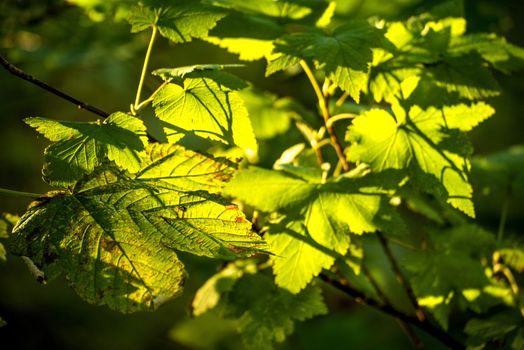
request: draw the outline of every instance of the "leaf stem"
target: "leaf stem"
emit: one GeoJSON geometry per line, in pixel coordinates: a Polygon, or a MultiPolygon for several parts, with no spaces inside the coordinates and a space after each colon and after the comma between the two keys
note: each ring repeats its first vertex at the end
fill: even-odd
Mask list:
{"type": "Polygon", "coordinates": [[[140,79],[137,90],[134,106],[134,110],[138,110],[140,103],[141,94],[148,66],[154,42],[156,37],[157,31],[158,30],[156,26],[152,26],[152,32],[149,44],[146,53],[141,73],[140,79]]]}
{"type": "Polygon", "coordinates": [[[0,64],[10,73],[39,87],[55,95],[76,105],[79,109],[83,109],[102,117],[107,118],[110,114],[97,108],[79,100],[49,85],[41,81],[17,67],[8,61],[2,56],[0,54],[0,64]]]}
{"type": "Polygon", "coordinates": [[[344,103],[349,95],[347,92],[344,92],[336,102],[335,104],[337,108],[341,107],[344,103]]]}
{"type": "Polygon", "coordinates": [[[330,117],[326,125],[327,126],[331,127],[335,122],[342,120],[353,119],[357,117],[358,115],[351,113],[342,113],[334,116],[330,117]]]}
{"type": "Polygon", "coordinates": [[[15,196],[33,198],[37,198],[41,197],[41,194],[32,193],[28,192],[17,191],[3,188],[0,188],[0,193],[3,194],[15,196]]]}
{"type": "Polygon", "coordinates": [[[308,65],[304,60],[300,60],[300,64],[303,70],[307,76],[314,90],[317,97],[320,110],[329,135],[331,143],[336,152],[339,159],[342,167],[345,172],[350,170],[349,164],[346,159],[341,143],[338,138],[332,125],[328,125],[329,123],[330,115],[327,100],[323,93],[321,88],[318,83],[312,71],[308,65]]]}

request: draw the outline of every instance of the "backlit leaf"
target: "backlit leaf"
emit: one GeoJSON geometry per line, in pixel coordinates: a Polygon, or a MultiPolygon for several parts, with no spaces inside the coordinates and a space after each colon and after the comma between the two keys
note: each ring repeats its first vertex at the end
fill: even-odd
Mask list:
{"type": "Polygon", "coordinates": [[[258,148],[246,109],[241,98],[235,90],[242,87],[237,84],[238,79],[224,72],[212,71],[196,71],[187,75],[180,84],[171,83],[161,88],[155,96],[153,104],[156,114],[164,123],[164,129],[170,141],[175,142],[188,133],[242,148],[248,152],[256,153],[258,148]]]}
{"type": "Polygon", "coordinates": [[[366,22],[355,21],[338,27],[331,34],[321,30],[310,29],[284,36],[276,42],[274,52],[281,55],[274,55],[268,63],[268,71],[272,72],[277,71],[271,62],[275,61],[279,69],[285,68],[284,61],[294,62],[294,59],[300,59],[313,60],[318,68],[323,71],[328,78],[351,96],[358,103],[360,96],[360,91],[365,87],[370,64],[373,58],[373,48],[384,47],[385,42],[381,31],[366,22]]]}
{"type": "Polygon", "coordinates": [[[472,188],[468,181],[469,163],[465,156],[469,151],[461,135],[449,130],[469,130],[494,113],[494,109],[482,103],[469,106],[463,105],[451,107],[444,107],[441,111],[434,108],[423,110],[415,106],[409,111],[409,115],[397,115],[397,120],[390,114],[384,110],[375,109],[365,113],[354,120],[347,133],[347,138],[352,143],[348,150],[348,156],[351,161],[368,163],[375,171],[409,168],[415,181],[421,186],[467,214],[473,217],[472,188]]]}
{"type": "Polygon", "coordinates": [[[107,158],[123,169],[133,172],[140,170],[142,156],[147,143],[146,128],[140,119],[121,112],[116,112],[103,121],[89,122],[56,121],[43,118],[28,118],[23,120],[50,140],[55,142],[46,149],[45,156],[44,176],[50,184],[61,187],[71,185],[85,174],[89,174],[107,158]]]}
{"type": "Polygon", "coordinates": [[[202,4],[200,1],[186,1],[173,2],[165,1],[148,1],[154,6],[140,6],[135,8],[131,13],[128,20],[132,27],[131,31],[134,33],[139,32],[152,27],[157,27],[161,35],[176,43],[188,42],[195,38],[204,38],[207,34],[225,14],[214,7],[202,4]]]}
{"type": "MultiPolygon", "coordinates": [[[[385,179],[387,175],[370,180],[369,178],[340,178],[325,184],[298,177],[289,171],[272,171],[254,167],[242,171],[226,186],[225,193],[239,199],[256,208],[266,212],[277,211],[287,216],[282,223],[271,227],[268,239],[272,247],[276,284],[294,293],[300,292],[323,268],[329,268],[337,258],[344,256],[348,251],[353,240],[350,233],[357,234],[395,227],[397,229],[402,226],[393,210],[384,201],[389,189],[382,188],[378,179],[385,179]],[[254,183],[261,191],[252,191],[254,183]]],[[[391,181],[396,176],[390,176],[384,186],[391,181]]],[[[352,253],[361,254],[356,248],[352,253]]]]}
{"type": "MultiPolygon", "coordinates": [[[[202,191],[185,191],[174,186],[167,187],[150,179],[136,179],[125,175],[112,168],[98,168],[93,174],[75,185],[72,193],[59,191],[47,194],[33,204],[20,220],[14,230],[11,240],[13,253],[29,257],[40,270],[52,277],[64,273],[78,294],[91,303],[106,304],[113,309],[123,312],[154,309],[165,301],[181,294],[185,277],[184,265],[178,260],[175,250],[185,251],[197,255],[225,259],[251,255],[267,246],[251,229],[251,224],[235,205],[230,205],[219,197],[202,191]]],[[[173,166],[180,176],[188,172],[187,168],[173,166]]]]}

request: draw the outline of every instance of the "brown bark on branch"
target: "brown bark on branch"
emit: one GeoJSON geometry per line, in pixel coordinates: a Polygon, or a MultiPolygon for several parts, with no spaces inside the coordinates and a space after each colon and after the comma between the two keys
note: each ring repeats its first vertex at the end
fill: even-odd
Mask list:
{"type": "Polygon", "coordinates": [[[408,315],[403,312],[398,310],[391,305],[387,304],[383,304],[367,296],[363,293],[344,284],[339,281],[334,279],[323,273],[319,275],[322,280],[333,287],[354,299],[357,304],[366,305],[384,313],[394,317],[408,324],[410,324],[424,331],[432,336],[451,349],[465,349],[465,346],[443,330],[433,325],[426,318],[422,321],[414,316],[408,315]]]}
{"type": "Polygon", "coordinates": [[[8,61],[4,57],[0,55],[0,64],[10,73],[39,87],[51,93],[76,105],[80,109],[84,109],[104,118],[108,118],[109,113],[103,111],[97,108],[79,100],[49,85],[37,79],[31,75],[25,72],[8,61]]]}

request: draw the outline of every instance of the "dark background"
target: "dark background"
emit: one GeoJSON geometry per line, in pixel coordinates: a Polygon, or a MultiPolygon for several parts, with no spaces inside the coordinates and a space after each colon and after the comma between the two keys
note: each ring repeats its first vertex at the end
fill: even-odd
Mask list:
{"type": "MultiPolygon", "coordinates": [[[[0,316],[9,324],[0,329],[0,347],[10,344],[13,349],[133,349],[241,348],[238,338],[232,331],[232,325],[211,315],[200,320],[189,319],[188,312],[192,294],[216,269],[216,262],[183,256],[191,277],[184,296],[152,313],[141,313],[124,316],[104,308],[83,303],[61,278],[43,286],[36,282],[19,258],[8,256],[8,261],[0,264],[0,316]]],[[[0,0],[0,52],[14,63],[47,83],[106,111],[127,110],[134,97],[144,54],[149,38],[147,33],[131,35],[127,24],[123,21],[115,22],[94,10],[89,13],[58,0],[36,0],[28,1],[0,0]]],[[[40,175],[46,141],[21,121],[24,117],[35,116],[68,120],[94,120],[92,115],[0,69],[0,187],[44,194],[49,189],[40,175]]],[[[358,307],[328,289],[327,296],[331,314],[297,326],[297,331],[282,348],[304,349],[335,348],[370,349],[403,349],[409,347],[409,342],[393,319],[366,308],[358,307]]],[[[489,101],[498,113],[471,134],[476,153],[481,155],[504,150],[513,145],[524,143],[524,127],[521,104],[524,97],[524,72],[519,72],[511,76],[497,75],[503,89],[503,95],[489,101]]],[[[466,0],[465,6],[469,32],[497,32],[515,44],[524,45],[524,2],[507,0],[466,0]]],[[[174,46],[160,39],[153,54],[151,68],[170,67],[201,63],[235,63],[237,57],[200,41],[174,46]]],[[[436,2],[415,0],[341,0],[338,7],[338,16],[365,17],[372,15],[389,18],[405,18],[436,2]]],[[[282,96],[292,95],[308,106],[315,106],[311,91],[302,77],[288,79],[278,75],[268,79],[264,78],[264,62],[252,62],[236,73],[256,85],[282,96]]],[[[501,200],[496,196],[477,196],[478,219],[489,228],[496,230],[500,214],[501,200]]],[[[511,204],[507,230],[515,232],[524,228],[522,202],[515,199],[511,204]]],[[[0,195],[0,212],[22,213],[28,204],[28,200],[0,195]]],[[[387,288],[392,276],[380,275],[381,268],[376,270],[377,277],[387,288]]],[[[440,348],[421,333],[429,348],[440,348]]],[[[146,83],[146,93],[156,82],[151,79],[146,83]]],[[[268,152],[267,145],[262,144],[262,152],[268,152]]]]}

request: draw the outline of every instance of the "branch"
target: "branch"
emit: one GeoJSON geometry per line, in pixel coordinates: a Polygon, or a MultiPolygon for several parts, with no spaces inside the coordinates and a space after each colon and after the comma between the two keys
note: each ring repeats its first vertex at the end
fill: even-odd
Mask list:
{"type": "Polygon", "coordinates": [[[330,137],[331,144],[335,150],[344,171],[346,172],[350,170],[349,164],[346,159],[341,143],[337,136],[333,127],[329,122],[330,117],[328,104],[326,98],[323,93],[313,73],[305,61],[301,59],[300,64],[302,68],[306,74],[314,90],[318,100],[319,105],[325,125],[326,125],[326,129],[330,137]]]}
{"type": "Polygon", "coordinates": [[[65,93],[39,80],[23,71],[8,61],[2,56],[0,54],[0,64],[10,73],[39,87],[76,105],[80,109],[84,109],[104,118],[108,118],[109,114],[95,107],[76,99],[65,93]]]}
{"type": "Polygon", "coordinates": [[[368,297],[363,293],[327,276],[326,274],[322,273],[319,276],[323,281],[340,291],[354,299],[357,304],[366,305],[384,313],[392,316],[406,323],[411,324],[431,335],[447,346],[452,349],[465,349],[465,346],[440,328],[436,327],[426,319],[421,321],[416,317],[408,315],[396,309],[392,306],[388,304],[382,304],[375,300],[368,297]]]}
{"type": "Polygon", "coordinates": [[[415,294],[411,286],[403,274],[390,248],[387,240],[381,232],[377,232],[376,234],[388,260],[399,283],[404,289],[407,295],[415,310],[416,316],[421,321],[425,321],[426,317],[424,310],[419,305],[415,294]]]}
{"type": "MultiPolygon", "coordinates": [[[[372,275],[366,265],[362,265],[362,271],[364,275],[370,283],[374,289],[377,295],[382,302],[386,304],[393,305],[385,293],[380,287],[378,283],[372,275]]],[[[400,326],[412,343],[415,349],[423,349],[424,345],[423,343],[413,330],[409,324],[404,321],[397,318],[397,320],[400,326]]]]}

